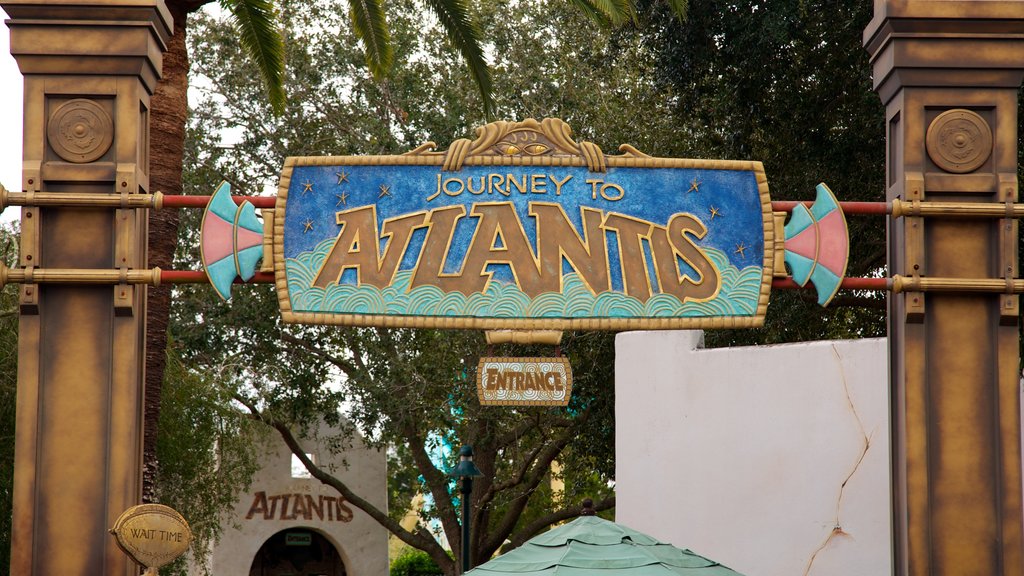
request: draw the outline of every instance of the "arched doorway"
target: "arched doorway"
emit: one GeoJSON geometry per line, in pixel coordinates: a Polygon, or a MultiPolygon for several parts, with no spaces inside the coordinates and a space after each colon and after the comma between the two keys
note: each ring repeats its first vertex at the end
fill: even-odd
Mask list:
{"type": "Polygon", "coordinates": [[[306,528],[293,528],[277,532],[265,542],[255,556],[250,568],[249,576],[346,576],[345,566],[337,550],[331,542],[317,531],[306,528]]]}

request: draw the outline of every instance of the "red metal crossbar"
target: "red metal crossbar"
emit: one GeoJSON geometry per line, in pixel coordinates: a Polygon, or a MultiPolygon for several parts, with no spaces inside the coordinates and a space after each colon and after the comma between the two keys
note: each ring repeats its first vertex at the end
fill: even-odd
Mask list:
{"type": "MultiPolygon", "coordinates": [[[[855,277],[851,278],[844,278],[841,282],[840,289],[849,290],[884,291],[890,289],[891,280],[886,278],[876,278],[855,277]]],[[[775,289],[803,289],[791,278],[780,278],[772,280],[772,287],[775,289]]]]}
{"type": "MultiPolygon", "coordinates": [[[[204,195],[163,195],[163,207],[168,208],[206,208],[212,196],[204,195]]],[[[248,201],[258,208],[274,208],[276,201],[276,196],[231,196],[237,205],[244,201],[248,201]]]]}
{"type": "MultiPolygon", "coordinates": [[[[204,271],[161,270],[160,275],[160,280],[161,284],[192,284],[209,283],[208,277],[204,271]]],[[[243,282],[240,278],[235,278],[235,283],[273,283],[275,280],[274,274],[269,272],[257,272],[251,280],[247,282],[243,282]]]]}
{"type": "MultiPolygon", "coordinates": [[[[891,213],[891,205],[885,202],[839,202],[839,205],[845,214],[870,215],[885,215],[891,213]]],[[[772,207],[773,211],[780,212],[791,212],[796,205],[801,203],[810,208],[813,203],[812,201],[772,201],[772,207]]]]}

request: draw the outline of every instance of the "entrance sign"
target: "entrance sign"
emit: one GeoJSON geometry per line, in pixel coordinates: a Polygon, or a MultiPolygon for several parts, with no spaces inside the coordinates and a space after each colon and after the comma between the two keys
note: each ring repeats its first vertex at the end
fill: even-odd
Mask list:
{"type": "Polygon", "coordinates": [[[289,532],[285,534],[285,546],[312,546],[312,533],[306,532],[289,532]]]}
{"type": "Polygon", "coordinates": [[[541,358],[484,357],[478,362],[477,377],[478,397],[481,405],[500,405],[523,406],[543,405],[552,406],[566,406],[571,396],[572,384],[572,373],[569,361],[564,357],[541,358]]]}
{"type": "Polygon", "coordinates": [[[493,123],[479,129],[476,141],[459,140],[445,153],[431,152],[432,143],[401,156],[288,158],[283,171],[274,217],[274,262],[279,299],[285,321],[320,324],[497,329],[606,329],[753,327],[762,324],[773,272],[775,228],[764,170],[759,162],[651,158],[625,145],[621,156],[604,156],[594,144],[573,142],[568,126],[558,120],[493,123]]]}

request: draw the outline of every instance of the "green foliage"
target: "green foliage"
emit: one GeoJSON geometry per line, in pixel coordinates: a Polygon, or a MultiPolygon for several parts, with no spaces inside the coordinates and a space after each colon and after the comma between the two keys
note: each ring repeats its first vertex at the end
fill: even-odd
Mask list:
{"type": "Polygon", "coordinates": [[[442,576],[444,573],[435,561],[426,553],[417,549],[406,548],[402,552],[391,564],[389,572],[390,576],[442,576]]]}
{"type": "MultiPolygon", "coordinates": [[[[271,286],[236,286],[232,304],[220,303],[204,286],[178,286],[171,327],[188,366],[220,375],[263,420],[302,432],[306,423],[323,419],[342,428],[341,435],[318,439],[340,452],[358,437],[389,451],[389,511],[378,520],[395,530],[416,494],[430,493],[433,503],[420,511],[421,528],[440,521],[451,542],[458,536],[457,492],[446,472],[456,458],[447,450],[472,443],[485,478],[476,482],[474,501],[477,557],[489,557],[507,540],[520,542],[559,520],[574,516],[585,495],[611,506],[614,451],[613,337],[609,334],[569,334],[563,346],[576,372],[576,384],[570,409],[498,409],[478,406],[474,375],[478,357],[489,354],[549,355],[552,349],[488,349],[479,333],[426,330],[333,329],[282,325],[271,286]],[[553,478],[566,484],[561,493],[549,489],[553,478]]],[[[422,39],[445,34],[439,23],[424,22],[412,1],[389,6],[393,40],[398,54],[424,51],[423,58],[396,61],[385,84],[376,83],[360,65],[359,44],[330,6],[312,6],[309,11],[285,10],[290,81],[294,98],[281,119],[268,115],[257,84],[231,49],[230,28],[209,19],[195,20],[194,70],[205,77],[210,96],[199,101],[192,126],[186,187],[207,194],[222,176],[231,180],[236,190],[254,192],[275,181],[285,156],[403,152],[430,138],[447,143],[484,119],[466,99],[475,94],[473,77],[442,47],[422,39]],[[230,130],[234,139],[230,148],[218,144],[215,133],[230,130]]],[[[506,32],[511,19],[549,17],[537,8],[523,14],[495,1],[474,5],[475,14],[497,46],[509,48],[495,63],[502,68],[503,100],[509,108],[522,106],[510,94],[526,94],[546,80],[524,58],[540,63],[564,60],[566,74],[575,74],[571,82],[614,84],[626,99],[630,76],[594,62],[579,71],[565,50],[548,52],[548,34],[529,23],[506,32]],[[620,74],[613,82],[603,82],[607,74],[620,74]]],[[[593,46],[598,34],[580,14],[561,6],[570,23],[585,31],[565,41],[565,46],[593,46]]],[[[411,535],[446,570],[455,569],[431,536],[411,535]]],[[[182,241],[179,259],[182,267],[196,267],[195,241],[182,241]]],[[[559,90],[549,90],[533,99],[542,117],[541,103],[559,90]]],[[[602,119],[621,119],[609,109],[602,112],[602,119]]]]}
{"type": "MultiPolygon", "coordinates": [[[[884,109],[872,89],[867,54],[861,46],[861,34],[872,14],[872,4],[858,0],[782,0],[769,5],[753,0],[716,0],[690,3],[686,21],[669,18],[662,4],[648,1],[641,6],[647,26],[623,33],[621,40],[629,45],[637,33],[659,64],[651,80],[673,93],[672,105],[666,112],[686,136],[664,153],[700,157],[763,160],[773,199],[812,199],[815,184],[826,181],[842,201],[884,201],[884,109]]],[[[840,294],[826,310],[818,309],[810,292],[774,291],[765,329],[709,332],[707,342],[714,346],[808,340],[820,338],[852,338],[884,335],[884,293],[840,294]]],[[[886,271],[884,219],[876,217],[848,217],[851,230],[851,259],[847,276],[881,275],[886,271]]]]}
{"type": "Polygon", "coordinates": [[[392,65],[393,59],[393,50],[381,0],[355,0],[350,3],[350,15],[353,29],[360,38],[364,44],[367,66],[373,75],[378,78],[383,78],[392,65]]]}
{"type": "Polygon", "coordinates": [[[286,98],[283,82],[284,60],[284,46],[276,11],[272,0],[221,0],[221,5],[233,15],[233,22],[238,34],[237,38],[251,61],[255,64],[263,80],[271,106],[277,112],[283,110],[286,98]]]}
{"type": "MultiPolygon", "coordinates": [[[[11,544],[15,430],[15,416],[17,373],[18,295],[17,286],[9,285],[0,290],[0,570],[6,569],[10,564],[10,548],[11,544]]],[[[0,225],[0,261],[9,267],[17,265],[18,230],[4,225],[0,225]]]]}
{"type": "MultiPolygon", "coordinates": [[[[740,2],[691,3],[686,21],[676,17],[685,3],[641,3],[633,25],[606,37],[570,2],[508,4],[485,0],[470,6],[489,48],[496,106],[505,118],[561,117],[577,130],[575,138],[595,141],[609,151],[626,142],[652,155],[764,160],[774,198],[809,199],[816,183],[825,179],[844,200],[880,200],[883,143],[881,106],[870,87],[859,35],[869,9],[850,1],[837,3],[841,23],[819,1],[781,2],[770,10],[740,2]]],[[[445,471],[455,460],[446,450],[470,443],[485,474],[474,489],[475,555],[486,558],[507,540],[512,547],[558,520],[566,519],[585,495],[610,504],[614,459],[613,337],[607,333],[567,334],[562,351],[570,356],[577,381],[569,410],[481,408],[475,399],[475,364],[480,355],[547,355],[551,349],[488,348],[476,333],[418,330],[345,329],[281,325],[271,287],[237,286],[230,306],[213,299],[205,286],[179,287],[172,328],[188,365],[220,374],[255,415],[286,433],[321,418],[344,425],[341,435],[319,439],[340,452],[361,433],[366,442],[389,450],[389,511],[375,518],[425,551],[446,571],[454,570],[434,543],[396,527],[415,494],[430,493],[434,504],[419,511],[421,529],[440,522],[453,545],[458,537],[457,495],[445,471]],[[550,490],[551,479],[565,481],[564,492],[550,490]]],[[[255,83],[232,50],[230,30],[209,18],[197,21],[194,68],[209,88],[196,107],[188,186],[208,194],[223,176],[239,191],[253,193],[274,185],[285,156],[400,153],[431,139],[444,144],[471,134],[470,127],[484,122],[473,77],[444,45],[426,40],[446,35],[440,23],[422,19],[417,3],[400,0],[388,6],[396,58],[383,83],[364,70],[357,37],[330,4],[317,4],[305,10],[284,10],[292,100],[282,118],[271,117],[255,83]],[[217,133],[231,133],[230,147],[217,141],[217,133]]],[[[843,296],[838,306],[822,312],[807,294],[775,292],[766,329],[710,333],[709,341],[725,344],[876,335],[882,332],[881,299],[872,295],[843,296]]],[[[854,219],[854,275],[880,272],[885,257],[879,220],[854,219]]],[[[182,242],[181,265],[196,266],[195,242],[182,242]]]]}
{"type": "MultiPolygon", "coordinates": [[[[192,545],[192,555],[201,561],[206,558],[221,531],[225,514],[232,509],[239,492],[247,487],[258,468],[265,430],[243,416],[231,403],[230,391],[220,387],[216,378],[208,377],[188,369],[182,362],[173,341],[169,348],[159,425],[157,452],[160,464],[157,477],[158,501],[172,507],[188,519],[195,539],[192,545]]],[[[169,574],[184,573],[185,563],[183,559],[173,566],[160,570],[169,574]]]]}
{"type": "Polygon", "coordinates": [[[491,74],[483,54],[480,30],[471,19],[469,12],[469,2],[465,0],[426,0],[427,4],[437,16],[451,44],[457,48],[466,62],[467,68],[478,88],[482,98],[484,115],[489,118],[494,111],[494,102],[492,94],[491,74]]]}

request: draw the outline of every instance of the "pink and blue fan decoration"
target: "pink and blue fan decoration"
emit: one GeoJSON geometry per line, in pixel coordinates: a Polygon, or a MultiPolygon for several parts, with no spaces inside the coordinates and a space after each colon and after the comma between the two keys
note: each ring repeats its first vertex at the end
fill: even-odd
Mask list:
{"type": "Polygon", "coordinates": [[[204,267],[211,284],[222,299],[231,300],[231,286],[237,276],[247,282],[255,275],[256,267],[263,255],[263,226],[255,213],[255,207],[246,200],[237,206],[231,195],[230,183],[222,182],[208,204],[203,217],[201,228],[201,254],[204,267]]]}
{"type": "Polygon", "coordinates": [[[817,292],[819,305],[826,306],[836,294],[846,273],[849,256],[849,240],[847,222],[840,206],[833,193],[823,182],[816,186],[817,198],[809,210],[804,204],[797,204],[785,229],[785,250],[784,259],[796,283],[803,287],[809,282],[813,284],[817,292]]]}

